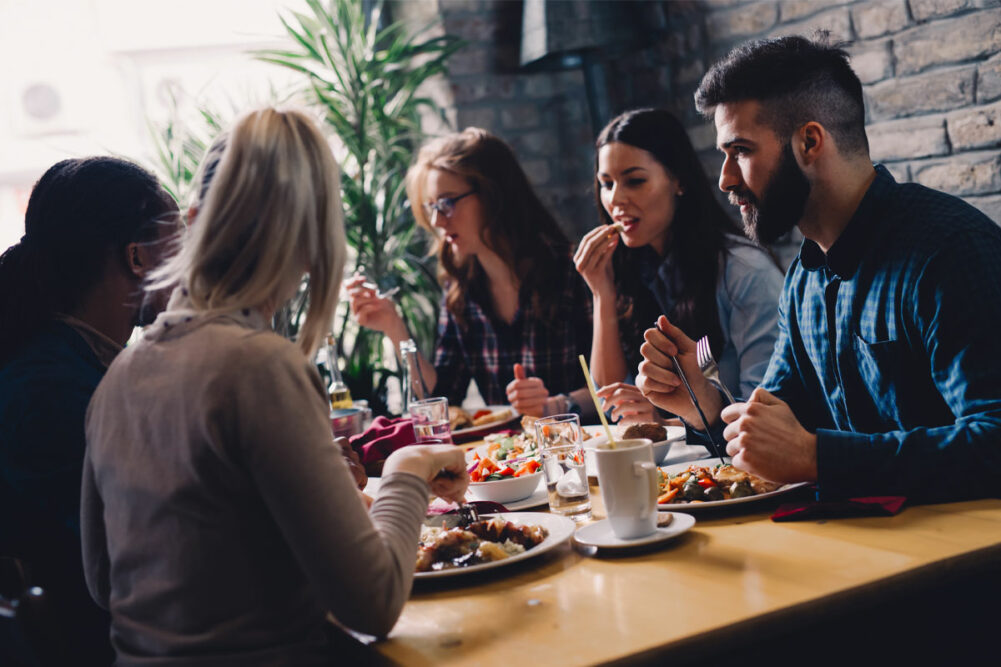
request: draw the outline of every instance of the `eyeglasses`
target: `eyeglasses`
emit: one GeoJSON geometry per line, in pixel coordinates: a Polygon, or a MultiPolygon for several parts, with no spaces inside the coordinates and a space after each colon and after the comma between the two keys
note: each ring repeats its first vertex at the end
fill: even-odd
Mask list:
{"type": "Polygon", "coordinates": [[[453,215],[456,203],[460,200],[470,195],[475,193],[475,188],[463,194],[453,197],[441,197],[434,202],[424,204],[424,209],[428,217],[431,218],[434,210],[449,219],[453,215]]]}

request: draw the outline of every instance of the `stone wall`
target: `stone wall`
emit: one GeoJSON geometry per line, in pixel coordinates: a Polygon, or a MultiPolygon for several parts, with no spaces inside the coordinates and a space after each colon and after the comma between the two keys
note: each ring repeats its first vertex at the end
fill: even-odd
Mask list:
{"type": "MultiPolygon", "coordinates": [[[[915,181],[962,197],[1001,223],[1001,0],[866,0],[846,1],[792,0],[678,0],[663,3],[669,29],[653,46],[606,58],[604,65],[609,113],[640,106],[664,105],[684,119],[711,178],[716,179],[720,162],[713,127],[697,116],[691,97],[705,69],[735,44],[750,39],[828,30],[835,39],[846,42],[867,97],[867,127],[873,159],[885,164],[898,180],[915,181]]],[[[449,116],[456,127],[477,125],[494,131],[513,145],[532,182],[574,239],[596,222],[592,191],[593,139],[605,118],[592,127],[581,70],[527,73],[518,68],[522,2],[499,0],[424,0],[438,11],[445,31],[468,40],[469,46],[453,58],[448,79],[449,116]]],[[[581,20],[587,20],[588,2],[577,3],[581,20]]]]}

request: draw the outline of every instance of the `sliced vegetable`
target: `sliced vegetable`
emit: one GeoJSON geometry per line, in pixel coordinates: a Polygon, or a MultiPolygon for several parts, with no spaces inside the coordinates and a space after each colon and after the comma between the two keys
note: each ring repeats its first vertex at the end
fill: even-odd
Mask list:
{"type": "Polygon", "coordinates": [[[663,494],[659,496],[657,500],[658,504],[664,504],[672,502],[678,494],[680,490],[679,488],[673,488],[663,494]]]}

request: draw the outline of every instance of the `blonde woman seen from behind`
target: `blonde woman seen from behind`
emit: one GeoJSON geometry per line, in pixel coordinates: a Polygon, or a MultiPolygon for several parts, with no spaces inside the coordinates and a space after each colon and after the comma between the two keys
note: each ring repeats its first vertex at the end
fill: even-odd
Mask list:
{"type": "Polygon", "coordinates": [[[376,636],[391,630],[410,591],[419,531],[430,491],[449,499],[462,499],[467,481],[461,452],[450,447],[418,446],[403,448],[387,459],[380,493],[367,513],[339,448],[332,442],[324,387],[310,360],[331,320],[346,255],[337,166],[322,134],[305,114],[268,108],[246,114],[232,129],[193,223],[177,254],[155,277],[154,286],[176,284],[168,308],[136,343],[119,355],[98,388],[88,414],[81,516],[85,570],[91,594],[112,613],[112,639],[120,664],[199,665],[325,664],[331,661],[326,614],[330,612],[344,625],[376,636]],[[273,333],[268,326],[274,311],[293,293],[304,273],[310,274],[310,305],[295,345],[273,333]]]}

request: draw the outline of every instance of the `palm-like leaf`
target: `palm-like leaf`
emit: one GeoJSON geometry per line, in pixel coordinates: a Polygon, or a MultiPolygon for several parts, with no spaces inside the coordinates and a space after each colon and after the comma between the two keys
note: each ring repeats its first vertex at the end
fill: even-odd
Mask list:
{"type": "MultiPolygon", "coordinates": [[[[434,339],[440,290],[435,279],[433,261],[428,255],[428,238],[416,229],[406,198],[404,179],[409,163],[421,141],[420,112],[426,108],[441,113],[429,99],[417,95],[422,83],[445,70],[445,61],[464,44],[451,36],[426,37],[431,25],[413,35],[399,22],[380,28],[382,3],[378,2],[366,21],[360,0],[304,0],[309,12],[290,12],[281,19],[290,39],[286,49],[257,52],[257,58],[301,73],[304,93],[321,111],[330,131],[338,137],[344,149],[337,156],[342,168],[342,193],[353,265],[382,288],[402,287],[398,298],[410,330],[422,349],[429,350],[434,339]]],[[[335,333],[345,362],[344,375],[355,396],[368,398],[376,409],[384,406],[388,379],[395,374],[384,355],[381,334],[356,327],[343,303],[336,316],[335,333]]],[[[287,312],[289,332],[297,330],[306,293],[305,286],[287,312]]]]}

